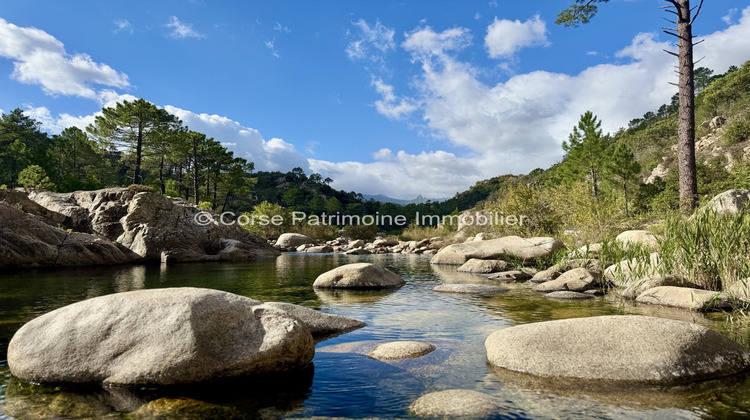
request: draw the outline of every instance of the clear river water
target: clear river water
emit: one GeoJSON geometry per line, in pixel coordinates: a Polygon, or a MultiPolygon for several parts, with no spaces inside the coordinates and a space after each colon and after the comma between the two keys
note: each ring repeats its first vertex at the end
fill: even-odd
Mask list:
{"type": "Polygon", "coordinates": [[[214,263],[165,266],[151,265],[9,272],[0,274],[0,418],[132,418],[145,403],[167,397],[198,408],[199,416],[213,417],[278,418],[340,417],[357,418],[411,418],[407,406],[424,393],[449,389],[470,389],[494,395],[505,402],[505,408],[493,418],[671,418],[729,418],[750,416],[750,377],[736,377],[679,387],[660,388],[622,387],[611,389],[584,389],[498,373],[487,368],[484,341],[491,332],[514,325],[557,319],[603,315],[638,314],[678,319],[711,327],[746,346],[750,343],[750,318],[742,314],[704,314],[647,306],[638,306],[610,297],[568,302],[547,300],[525,283],[510,285],[510,292],[489,297],[434,293],[433,286],[443,283],[482,283],[481,279],[446,266],[430,266],[428,256],[394,254],[359,256],[319,254],[286,254],[279,257],[241,264],[214,263]],[[5,360],[8,342],[22,324],[50,310],[84,299],[128,290],[182,286],[218,289],[265,301],[283,301],[365,321],[367,327],[317,343],[313,366],[298,375],[271,380],[251,380],[186,389],[122,389],[42,387],[21,383],[11,377],[5,360]],[[315,291],[311,286],[318,274],[350,262],[371,262],[385,266],[402,276],[408,283],[397,291],[315,291]],[[437,350],[421,358],[384,362],[365,356],[379,341],[424,340],[437,345],[437,350]]]}

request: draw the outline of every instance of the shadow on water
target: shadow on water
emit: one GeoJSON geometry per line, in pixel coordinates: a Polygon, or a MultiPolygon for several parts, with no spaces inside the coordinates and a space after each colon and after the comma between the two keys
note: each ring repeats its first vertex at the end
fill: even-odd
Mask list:
{"type": "Polygon", "coordinates": [[[458,272],[451,266],[430,266],[428,256],[392,254],[356,256],[325,254],[285,254],[280,257],[239,264],[144,265],[56,270],[33,270],[5,274],[0,284],[0,412],[23,418],[139,417],[198,418],[364,417],[409,418],[408,405],[424,393],[456,388],[480,391],[500,398],[511,409],[498,418],[726,418],[747,416],[750,406],[750,380],[742,376],[678,387],[652,388],[638,386],[619,388],[576,386],[566,380],[561,384],[516,373],[496,371],[487,367],[484,340],[495,330],[521,324],[551,320],[604,315],[635,314],[670,318],[708,326],[747,346],[750,342],[750,318],[741,315],[707,314],[632,304],[610,295],[585,301],[552,301],[533,291],[529,283],[504,284],[510,291],[492,297],[435,293],[432,287],[442,283],[493,283],[480,277],[458,272]],[[298,376],[275,381],[258,378],[193,387],[163,389],[85,388],[74,389],[29,385],[11,379],[5,360],[9,339],[23,323],[59,307],[88,298],[130,290],[188,286],[219,289],[264,301],[284,301],[366,321],[367,327],[318,343],[313,368],[298,376]],[[341,265],[355,262],[371,262],[385,266],[405,278],[408,283],[399,289],[380,291],[339,291],[313,290],[311,285],[319,274],[341,265]],[[381,362],[365,356],[376,344],[396,340],[424,340],[438,347],[432,354],[416,359],[381,362]]]}

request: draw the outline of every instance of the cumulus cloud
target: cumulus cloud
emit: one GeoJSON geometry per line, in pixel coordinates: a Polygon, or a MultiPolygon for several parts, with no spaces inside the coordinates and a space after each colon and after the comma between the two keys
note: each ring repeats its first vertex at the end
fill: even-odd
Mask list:
{"type": "Polygon", "coordinates": [[[505,19],[499,20],[495,18],[493,23],[488,27],[485,39],[485,45],[491,58],[503,58],[510,57],[523,48],[534,46],[549,45],[546,35],[546,23],[540,19],[539,14],[523,22],[517,20],[512,21],[505,19]]]}
{"type": "Polygon", "coordinates": [[[168,36],[174,39],[182,39],[191,38],[202,39],[206,38],[206,35],[197,31],[192,28],[192,25],[181,22],[176,16],[171,16],[168,23],[164,25],[171,30],[168,35],[168,36]]]}
{"type": "MultiPolygon", "coordinates": [[[[392,108],[401,102],[413,105],[409,112],[424,122],[434,135],[467,152],[459,156],[439,151],[415,155],[383,149],[373,152],[374,163],[311,161],[311,168],[335,179],[334,186],[373,194],[380,193],[401,198],[412,198],[418,194],[433,197],[445,197],[466,188],[478,180],[506,173],[526,173],[537,167],[547,167],[562,158],[561,144],[583,113],[590,109],[602,120],[605,132],[612,132],[627,125],[628,121],[669,101],[677,88],[667,83],[676,79],[673,69],[676,60],[662,50],[676,48],[671,42],[663,41],[654,33],[638,34],[616,54],[611,63],[592,66],[576,74],[536,71],[511,77],[503,82],[488,85],[478,77],[484,70],[458,59],[458,54],[472,43],[469,31],[464,28],[453,28],[441,31],[422,26],[407,34],[401,46],[412,55],[413,62],[421,67],[421,72],[414,84],[417,90],[408,96],[397,96],[391,86],[375,79],[373,87],[392,108]],[[407,186],[401,179],[412,180],[407,186]]],[[[745,39],[750,39],[750,6],[742,12],[737,24],[711,34],[698,36],[706,41],[696,46],[696,56],[705,57],[701,64],[719,73],[750,58],[745,39]]],[[[494,51],[494,55],[516,51],[508,45],[530,45],[516,40],[494,51]]],[[[390,118],[400,114],[391,108],[375,106],[378,112],[390,118]]],[[[527,36],[542,45],[544,30],[536,29],[537,37],[527,36]]],[[[539,19],[535,17],[525,22],[534,27],[539,19]]],[[[497,29],[497,20],[488,29],[488,34],[497,29]]],[[[486,41],[489,55],[493,53],[486,41]]]]}
{"type": "Polygon", "coordinates": [[[312,170],[334,179],[332,187],[348,191],[354,191],[370,194],[382,193],[395,198],[411,199],[419,195],[435,198],[446,198],[464,189],[482,178],[482,174],[473,160],[459,157],[445,151],[423,152],[415,155],[400,151],[394,155],[389,149],[382,149],[374,154],[377,161],[370,163],[355,162],[351,161],[334,163],[321,160],[310,159],[310,166],[312,170]]]}
{"type": "Polygon", "coordinates": [[[383,61],[385,56],[388,51],[395,49],[396,45],[394,40],[395,30],[385,26],[378,20],[373,24],[368,24],[364,19],[361,19],[351,24],[356,28],[355,33],[348,34],[354,39],[347,45],[345,51],[348,57],[353,60],[361,60],[366,59],[374,62],[383,61]]]}
{"type": "Polygon", "coordinates": [[[19,27],[0,18],[0,56],[12,60],[14,65],[13,78],[22,83],[40,85],[46,94],[55,95],[77,96],[96,99],[99,93],[94,86],[99,85],[124,88],[129,86],[128,76],[115,70],[106,64],[94,62],[92,58],[85,54],[68,54],[65,49],[63,43],[44,31],[33,27],[19,27]]]}
{"type": "Polygon", "coordinates": [[[244,126],[238,122],[228,118],[214,114],[198,113],[167,105],[164,109],[181,119],[185,125],[192,130],[204,133],[218,141],[228,144],[229,149],[235,152],[235,156],[242,157],[255,163],[256,170],[287,172],[297,166],[309,172],[310,166],[306,158],[296,149],[294,145],[278,138],[273,138],[267,141],[263,137],[258,130],[244,126]]]}

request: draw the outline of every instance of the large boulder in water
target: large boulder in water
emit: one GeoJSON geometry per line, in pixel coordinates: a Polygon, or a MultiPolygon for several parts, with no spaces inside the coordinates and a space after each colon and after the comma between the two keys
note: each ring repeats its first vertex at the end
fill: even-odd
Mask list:
{"type": "Polygon", "coordinates": [[[708,328],[687,322],[643,316],[600,316],[550,321],[521,325],[496,331],[489,336],[485,343],[488,361],[492,366],[542,377],[568,378],[590,381],[620,381],[662,384],[686,383],[725,376],[741,372],[750,368],[750,352],[730,339],[708,328]]]}
{"type": "Polygon", "coordinates": [[[547,256],[566,247],[563,243],[551,237],[544,237],[522,238],[515,235],[502,238],[449,245],[438,252],[431,260],[431,264],[439,264],[462,265],[473,258],[485,260],[519,260],[525,263],[530,263],[547,256]]]}
{"type": "Polygon", "coordinates": [[[140,260],[139,256],[123,246],[106,239],[90,234],[66,231],[48,224],[49,219],[43,215],[28,213],[6,202],[0,202],[0,268],[56,267],[121,264],[140,260]]]}
{"type": "Polygon", "coordinates": [[[146,187],[132,186],[127,188],[111,188],[92,191],[80,191],[69,193],[57,193],[29,190],[29,198],[47,209],[60,213],[70,218],[76,231],[92,233],[123,245],[145,259],[152,260],[164,258],[165,262],[249,260],[257,256],[279,255],[264,239],[235,224],[223,223],[218,215],[203,211],[182,199],[156,194],[146,187]]]}
{"type": "Polygon", "coordinates": [[[281,310],[298,319],[308,328],[312,335],[316,340],[320,340],[355,330],[367,326],[364,322],[354,319],[338,315],[328,314],[301,306],[283,302],[267,302],[262,305],[281,310]]]}
{"type": "Polygon", "coordinates": [[[377,289],[394,288],[402,286],[405,282],[400,276],[383,267],[369,263],[355,263],[338,267],[322,274],[318,276],[313,284],[313,288],[332,288],[355,289],[377,289]]]}
{"type": "Polygon", "coordinates": [[[222,378],[296,370],[308,365],[314,356],[314,341],[309,331],[302,322],[281,310],[262,305],[258,301],[222,291],[194,288],[169,288],[134,291],[103,296],[71,304],[36,318],[19,329],[9,343],[7,360],[12,374],[23,381],[42,383],[96,383],[133,386],[183,384],[222,378]]]}

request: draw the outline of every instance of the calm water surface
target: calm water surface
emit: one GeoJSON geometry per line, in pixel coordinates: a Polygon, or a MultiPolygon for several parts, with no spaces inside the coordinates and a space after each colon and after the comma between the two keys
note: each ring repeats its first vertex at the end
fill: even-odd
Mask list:
{"type": "Polygon", "coordinates": [[[528,378],[492,372],[485,364],[484,340],[492,331],[519,324],[565,318],[632,313],[679,319],[708,326],[748,346],[750,325],[744,315],[711,314],[707,315],[628,304],[609,298],[572,302],[549,301],[523,284],[512,285],[510,292],[490,298],[434,293],[431,288],[440,283],[476,283],[482,281],[471,275],[459,273],[452,267],[430,266],[428,257],[412,255],[383,255],[363,256],[288,254],[277,258],[242,264],[203,264],[26,271],[0,274],[0,414],[0,418],[124,418],[143,411],[143,404],[163,398],[180,398],[181,403],[198,407],[203,416],[219,417],[237,415],[249,418],[353,417],[408,418],[408,405],[425,392],[457,388],[475,390],[499,396],[507,406],[496,418],[712,418],[742,417],[750,413],[750,380],[741,377],[677,388],[649,389],[580,390],[575,387],[546,384],[528,378]],[[368,323],[368,327],[318,343],[313,367],[294,377],[271,382],[248,381],[205,388],[173,390],[137,389],[63,389],[32,386],[11,379],[5,361],[8,341],[21,325],[37,316],[70,303],[97,296],[138,289],[182,286],[202,287],[222,290],[265,301],[284,301],[362,320],[368,323]],[[324,292],[312,290],[311,284],[319,274],[342,264],[365,261],[384,265],[404,277],[408,284],[393,292],[324,292]],[[384,363],[365,356],[378,342],[396,340],[426,340],[439,348],[423,358],[384,363]]]}

